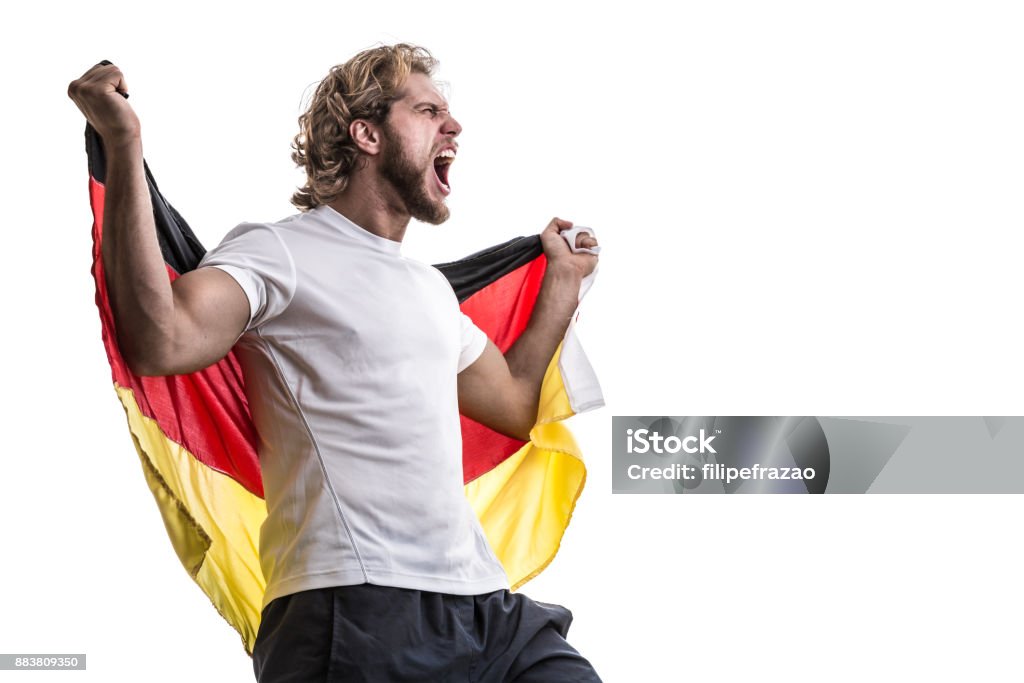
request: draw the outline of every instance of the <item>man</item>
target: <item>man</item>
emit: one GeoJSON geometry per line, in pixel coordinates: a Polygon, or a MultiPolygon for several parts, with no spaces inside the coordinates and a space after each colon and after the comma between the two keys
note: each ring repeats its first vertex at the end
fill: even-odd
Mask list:
{"type": "MultiPolygon", "coordinates": [[[[330,71],[301,119],[293,157],[307,172],[307,183],[292,199],[303,213],[273,224],[242,224],[204,258],[201,267],[169,283],[158,244],[143,170],[139,121],[126,101],[127,85],[117,67],[99,64],[71,85],[68,92],[104,140],[107,164],[103,259],[121,352],[137,374],[180,374],[206,367],[235,347],[244,369],[258,440],[269,517],[261,530],[260,555],[268,590],[253,662],[259,681],[366,680],[597,681],[591,665],[563,640],[571,618],[567,610],[509,593],[507,580],[462,492],[459,412],[503,433],[526,440],[536,417],[542,377],[576,306],[581,279],[596,268],[596,256],[572,252],[560,233],[572,224],[555,218],[540,234],[548,264],[532,320],[505,356],[459,310],[452,289],[436,269],[400,257],[400,245],[411,217],[437,225],[447,219],[448,167],[456,157],[461,129],[430,77],[437,62],[421,47],[398,45],[368,50],[330,71]]],[[[576,246],[595,247],[596,239],[580,234],[576,246]]]]}

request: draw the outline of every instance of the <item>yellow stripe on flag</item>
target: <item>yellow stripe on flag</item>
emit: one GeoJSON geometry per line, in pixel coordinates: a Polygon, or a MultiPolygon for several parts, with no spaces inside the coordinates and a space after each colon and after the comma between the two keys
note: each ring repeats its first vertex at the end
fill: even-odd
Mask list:
{"type": "Polygon", "coordinates": [[[578,446],[568,429],[557,421],[573,415],[558,366],[559,353],[557,351],[546,372],[542,387],[537,426],[531,432],[531,441],[495,468],[466,485],[466,494],[481,523],[492,548],[505,569],[514,590],[535,576],[549,564],[559,549],[560,543],[586,479],[586,469],[578,446]]]}
{"type": "Polygon", "coordinates": [[[155,421],[143,415],[131,389],[114,385],[126,413],[132,435],[143,465],[143,470],[154,496],[175,550],[187,571],[210,599],[218,611],[241,635],[246,651],[251,654],[258,629],[265,584],[259,562],[258,547],[259,529],[267,514],[264,500],[248,491],[231,478],[203,464],[184,448],[168,439],[155,421]]]}

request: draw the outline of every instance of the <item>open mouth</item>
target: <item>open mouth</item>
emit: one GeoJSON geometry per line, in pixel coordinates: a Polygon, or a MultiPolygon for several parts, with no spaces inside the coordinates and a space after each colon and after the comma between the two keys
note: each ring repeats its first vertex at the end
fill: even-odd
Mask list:
{"type": "Polygon", "coordinates": [[[447,195],[451,190],[448,178],[450,167],[454,160],[456,152],[452,149],[446,149],[441,152],[435,158],[433,164],[435,174],[439,182],[447,195]]]}

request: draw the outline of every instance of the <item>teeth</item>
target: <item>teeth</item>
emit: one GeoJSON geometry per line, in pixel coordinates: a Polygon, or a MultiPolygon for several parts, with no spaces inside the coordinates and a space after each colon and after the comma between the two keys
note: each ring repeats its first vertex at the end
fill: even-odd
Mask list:
{"type": "Polygon", "coordinates": [[[445,149],[437,155],[437,158],[449,158],[454,159],[456,155],[455,150],[451,149],[445,149]]]}

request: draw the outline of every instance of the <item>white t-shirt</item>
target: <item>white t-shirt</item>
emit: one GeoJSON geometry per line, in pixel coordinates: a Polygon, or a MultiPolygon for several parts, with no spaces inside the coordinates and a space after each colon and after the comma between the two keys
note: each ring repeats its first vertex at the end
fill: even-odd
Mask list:
{"type": "Polygon", "coordinates": [[[474,362],[486,347],[486,337],[460,310],[451,286],[437,269],[400,256],[400,244],[365,231],[326,205],[272,224],[241,224],[204,258],[200,266],[216,266],[231,275],[245,291],[251,305],[251,321],[235,348],[245,373],[247,393],[257,432],[268,514],[260,536],[261,565],[268,584],[264,605],[281,596],[310,589],[366,583],[466,595],[508,588],[507,578],[463,493],[460,424],[457,403],[457,374],[474,362]]]}

